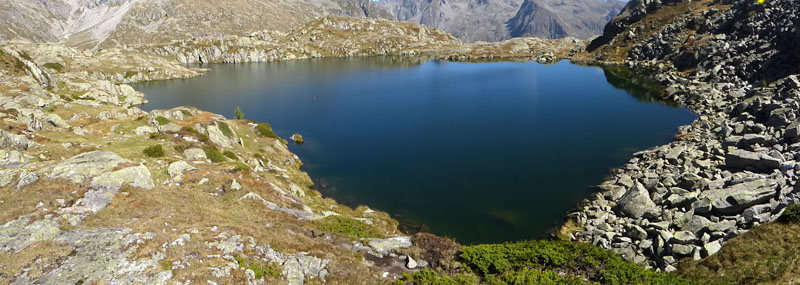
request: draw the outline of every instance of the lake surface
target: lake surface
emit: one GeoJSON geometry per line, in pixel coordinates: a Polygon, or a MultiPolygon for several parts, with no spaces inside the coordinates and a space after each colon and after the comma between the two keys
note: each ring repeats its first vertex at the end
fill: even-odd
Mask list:
{"type": "Polygon", "coordinates": [[[578,203],[595,191],[590,187],[601,182],[611,168],[624,164],[634,152],[669,142],[679,126],[690,123],[695,117],[690,111],[662,104],[656,94],[632,81],[633,76],[562,62],[551,66],[532,63],[450,63],[410,58],[377,57],[369,58],[297,60],[271,63],[205,65],[212,71],[200,78],[146,83],[135,85],[150,101],[143,109],[164,109],[187,105],[233,117],[235,108],[240,105],[247,119],[271,123],[276,133],[286,138],[300,132],[306,140],[304,145],[290,144],[290,149],[301,157],[308,172],[324,195],[351,206],[364,205],[391,213],[409,231],[421,230],[454,238],[460,243],[500,242],[544,237],[578,203]]]}

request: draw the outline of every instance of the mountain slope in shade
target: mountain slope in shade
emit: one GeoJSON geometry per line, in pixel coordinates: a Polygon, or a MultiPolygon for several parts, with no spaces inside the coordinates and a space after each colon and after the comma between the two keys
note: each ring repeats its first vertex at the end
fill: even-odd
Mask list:
{"type": "Polygon", "coordinates": [[[583,39],[587,39],[602,33],[604,25],[623,9],[624,3],[613,0],[608,2],[587,0],[583,1],[555,0],[525,0],[516,15],[506,23],[511,37],[525,37],[560,38],[569,36],[583,39]]]}
{"type": "Polygon", "coordinates": [[[386,9],[398,20],[410,21],[442,29],[467,42],[480,41],[495,41],[508,39],[514,37],[529,37],[552,38],[574,37],[582,39],[587,39],[602,33],[604,25],[623,8],[624,3],[616,0],[603,1],[599,0],[436,0],[381,0],[378,5],[386,9]]]}
{"type": "Polygon", "coordinates": [[[504,22],[515,15],[523,1],[519,0],[387,0],[382,0],[377,4],[384,8],[398,20],[409,21],[441,29],[452,34],[461,40],[469,42],[478,41],[495,41],[510,38],[504,22]]]}

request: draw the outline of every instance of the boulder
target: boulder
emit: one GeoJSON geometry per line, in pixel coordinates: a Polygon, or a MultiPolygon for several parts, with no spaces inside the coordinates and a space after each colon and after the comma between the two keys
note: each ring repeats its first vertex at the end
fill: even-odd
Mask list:
{"type": "Polygon", "coordinates": [[[184,161],[179,161],[169,164],[167,171],[171,178],[173,182],[178,182],[182,181],[182,177],[184,173],[196,170],[197,169],[184,161]]]}
{"type": "Polygon", "coordinates": [[[140,126],[134,130],[134,132],[136,135],[137,136],[143,136],[148,135],[153,133],[157,133],[158,131],[155,127],[149,126],[140,126]]]}
{"type": "Polygon", "coordinates": [[[729,152],[725,157],[726,165],[731,168],[740,169],[760,171],[769,171],[780,168],[781,164],[781,160],[764,153],[753,152],[739,149],[736,149],[729,152]]]}
{"type": "Polygon", "coordinates": [[[695,248],[696,247],[692,245],[676,244],[672,244],[672,253],[677,256],[689,256],[693,254],[695,248]]]}
{"type": "Polygon", "coordinates": [[[4,130],[0,129],[0,148],[7,148],[12,147],[20,149],[25,149],[37,147],[38,145],[37,143],[32,141],[23,135],[18,135],[10,133],[4,130]]]}
{"type": "Polygon", "coordinates": [[[718,240],[708,243],[703,246],[703,250],[705,255],[708,256],[714,255],[716,253],[720,250],[721,250],[722,246],[721,242],[718,240]]]}
{"type": "Polygon", "coordinates": [[[798,122],[791,123],[786,129],[784,136],[785,139],[790,141],[791,142],[800,142],[800,121],[796,121],[798,122]]]}
{"type": "Polygon", "coordinates": [[[151,175],[147,167],[143,165],[125,168],[111,172],[105,173],[92,179],[90,185],[93,187],[120,188],[123,184],[128,184],[135,187],[146,189],[152,189],[154,186],[151,175]]]}
{"type": "Polygon", "coordinates": [[[696,174],[692,173],[684,173],[680,178],[678,186],[684,189],[693,190],[701,190],[708,185],[708,182],[703,178],[696,174]]]}
{"type": "Polygon", "coordinates": [[[23,165],[29,161],[21,152],[14,150],[8,150],[0,149],[0,167],[11,168],[15,168],[23,165]]]}
{"type": "Polygon", "coordinates": [[[407,268],[409,269],[413,269],[417,268],[418,264],[417,263],[411,256],[407,256],[406,265],[407,268]]]}
{"type": "Polygon", "coordinates": [[[396,237],[381,239],[367,239],[367,244],[372,248],[379,254],[386,255],[398,249],[403,248],[407,248],[412,246],[411,238],[406,236],[400,236],[396,237]]]}
{"type": "Polygon", "coordinates": [[[291,137],[291,138],[294,142],[298,144],[302,144],[304,141],[302,135],[298,134],[293,134],[291,137]]]}
{"type": "Polygon", "coordinates": [[[615,210],[618,214],[634,218],[649,218],[658,216],[660,212],[655,203],[650,199],[650,194],[644,186],[638,183],[629,189],[617,203],[615,210]]]}
{"type": "Polygon", "coordinates": [[[707,200],[711,202],[713,209],[723,214],[728,215],[741,213],[745,209],[753,205],[765,203],[776,194],[778,186],[778,182],[768,179],[759,179],[761,180],[750,181],[741,183],[719,190],[707,191],[701,194],[702,200],[707,200]]]}
{"type": "Polygon", "coordinates": [[[708,229],[709,225],[713,222],[702,216],[697,215],[693,215],[689,220],[682,228],[682,230],[691,232],[696,235],[700,234],[704,231],[708,229]]]}
{"type": "Polygon", "coordinates": [[[206,128],[210,141],[214,144],[220,147],[225,148],[231,148],[233,144],[230,139],[223,134],[217,126],[211,125],[206,128]]]}
{"type": "Polygon", "coordinates": [[[77,183],[81,183],[90,178],[92,178],[112,169],[121,163],[131,162],[114,153],[107,151],[93,151],[80,154],[65,160],[53,166],[44,169],[43,171],[47,173],[47,178],[65,178],[77,183]]]}
{"type": "Polygon", "coordinates": [[[198,148],[190,148],[192,149],[187,149],[184,151],[184,155],[188,161],[203,161],[207,160],[206,154],[205,153],[202,149],[198,148]]]}

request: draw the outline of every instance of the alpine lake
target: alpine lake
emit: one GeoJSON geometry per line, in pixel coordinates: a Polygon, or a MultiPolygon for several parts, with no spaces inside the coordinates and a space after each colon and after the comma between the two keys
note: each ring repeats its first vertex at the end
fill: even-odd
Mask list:
{"type": "Polygon", "coordinates": [[[134,84],[136,89],[145,93],[149,102],[141,108],[149,111],[189,105],[233,118],[236,107],[243,109],[245,119],[270,123],[277,134],[287,139],[294,133],[303,134],[304,144],[289,143],[290,150],[299,155],[321,194],[351,206],[364,205],[389,213],[401,223],[401,229],[408,232],[424,231],[452,238],[463,244],[513,241],[546,237],[564,218],[566,213],[595,192],[593,186],[602,181],[612,168],[623,164],[635,152],[669,142],[679,126],[689,123],[697,117],[688,110],[661,100],[657,89],[643,77],[623,70],[575,65],[565,61],[549,65],[530,62],[457,63],[405,57],[358,57],[297,60],[264,63],[203,65],[211,71],[198,78],[134,84]]]}

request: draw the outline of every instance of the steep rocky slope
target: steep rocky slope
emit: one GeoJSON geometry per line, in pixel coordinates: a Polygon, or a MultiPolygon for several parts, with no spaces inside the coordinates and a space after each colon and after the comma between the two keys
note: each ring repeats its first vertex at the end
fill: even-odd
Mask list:
{"type": "Polygon", "coordinates": [[[668,271],[675,270],[682,258],[698,260],[717,252],[732,239],[759,225],[776,220],[788,206],[799,202],[800,148],[800,80],[798,76],[797,38],[800,19],[797,1],[775,0],[762,4],[752,1],[631,1],[624,12],[607,25],[604,35],[590,44],[588,52],[575,58],[585,62],[627,65],[637,70],[648,70],[666,87],[664,97],[687,106],[701,116],[698,120],[680,129],[673,143],[637,153],[626,165],[616,170],[600,187],[602,191],[587,201],[572,217],[580,229],[571,238],[613,250],[635,262],[668,271]]]}
{"type": "Polygon", "coordinates": [[[108,46],[162,42],[210,34],[236,34],[268,29],[284,31],[317,17],[331,14],[358,17],[389,17],[383,13],[369,0],[288,0],[270,1],[248,0],[223,1],[191,0],[106,0],[100,1],[78,0],[58,0],[54,1],[3,1],[0,13],[0,40],[24,39],[49,42],[62,41],[70,45],[91,48],[101,44],[108,46]]]}
{"type": "Polygon", "coordinates": [[[536,37],[550,39],[569,37],[584,39],[600,34],[605,23],[619,12],[624,4],[615,0],[609,1],[590,0],[584,1],[556,0],[524,0],[484,1],[462,0],[436,1],[403,0],[382,0],[377,3],[386,9],[399,20],[410,21],[442,29],[467,42],[504,40],[514,37],[536,37]]]}

